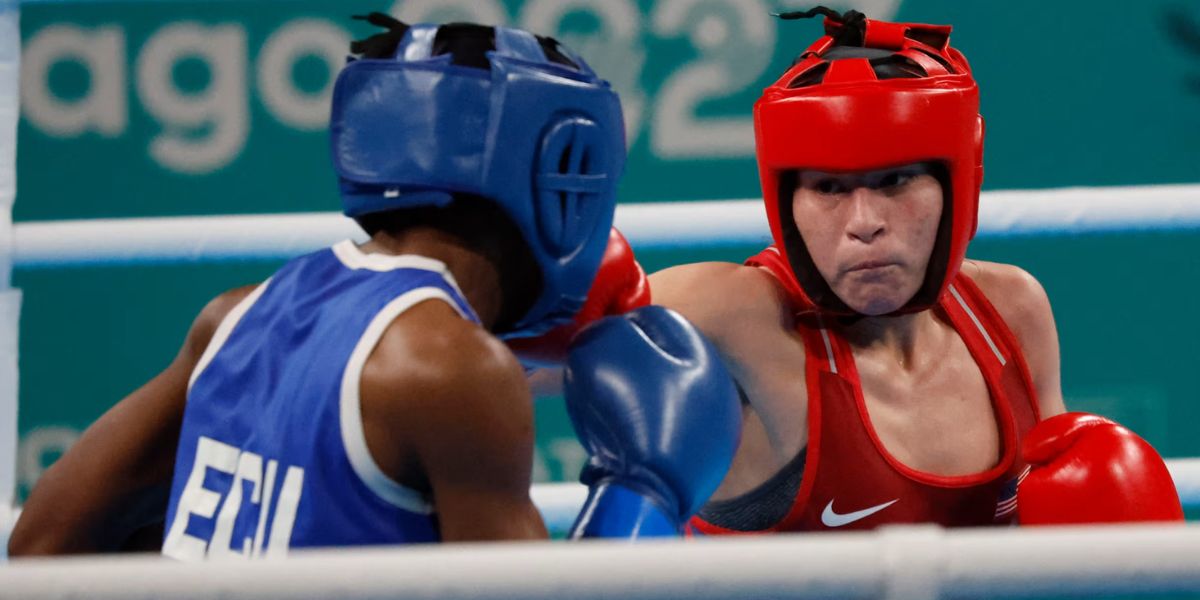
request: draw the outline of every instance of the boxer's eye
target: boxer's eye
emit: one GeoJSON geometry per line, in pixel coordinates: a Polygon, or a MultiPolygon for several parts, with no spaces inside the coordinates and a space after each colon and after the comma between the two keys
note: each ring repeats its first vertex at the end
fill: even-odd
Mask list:
{"type": "Polygon", "coordinates": [[[828,178],[817,180],[812,187],[816,192],[825,195],[836,195],[845,193],[847,190],[846,186],[839,180],[828,178]]]}
{"type": "Polygon", "coordinates": [[[913,180],[916,175],[910,171],[892,171],[882,176],[877,186],[882,189],[888,189],[901,187],[913,180]]]}

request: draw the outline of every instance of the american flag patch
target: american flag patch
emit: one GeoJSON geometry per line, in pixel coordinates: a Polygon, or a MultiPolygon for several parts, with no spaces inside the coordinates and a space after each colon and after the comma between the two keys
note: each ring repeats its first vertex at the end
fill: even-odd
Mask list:
{"type": "Polygon", "coordinates": [[[1005,483],[999,496],[994,518],[996,522],[1006,522],[1010,520],[1015,513],[1017,508],[1017,491],[1020,484],[1030,472],[1030,467],[1026,466],[1019,475],[1011,479],[1005,483]]]}

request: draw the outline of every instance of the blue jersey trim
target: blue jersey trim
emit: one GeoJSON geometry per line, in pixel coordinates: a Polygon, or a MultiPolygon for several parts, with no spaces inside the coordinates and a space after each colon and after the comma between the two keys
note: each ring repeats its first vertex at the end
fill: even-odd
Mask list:
{"type": "Polygon", "coordinates": [[[215,331],[208,345],[202,354],[191,374],[188,383],[189,394],[195,382],[221,349],[232,333],[235,327],[254,304],[263,294],[272,280],[268,279],[262,283],[230,310],[222,320],[215,331]]]}
{"type": "Polygon", "coordinates": [[[343,445],[354,471],[367,487],[384,500],[397,507],[419,514],[431,514],[435,511],[424,495],[393,480],[381,470],[369,452],[362,425],[360,389],[362,372],[367,360],[389,325],[401,314],[416,304],[429,300],[442,300],[453,308],[466,319],[466,313],[445,290],[433,286],[411,290],[394,299],[376,314],[360,338],[350,356],[341,381],[340,406],[340,417],[343,445]]]}

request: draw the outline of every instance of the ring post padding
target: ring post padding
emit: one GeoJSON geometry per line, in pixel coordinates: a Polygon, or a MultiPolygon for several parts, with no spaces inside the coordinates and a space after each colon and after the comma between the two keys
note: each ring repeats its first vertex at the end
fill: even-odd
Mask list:
{"type": "Polygon", "coordinates": [[[19,115],[19,95],[18,91],[20,56],[19,6],[16,0],[0,0],[0,509],[7,511],[15,499],[17,443],[17,363],[18,329],[21,299],[20,290],[10,289],[13,262],[14,232],[12,221],[12,210],[16,194],[16,134],[19,115]]]}

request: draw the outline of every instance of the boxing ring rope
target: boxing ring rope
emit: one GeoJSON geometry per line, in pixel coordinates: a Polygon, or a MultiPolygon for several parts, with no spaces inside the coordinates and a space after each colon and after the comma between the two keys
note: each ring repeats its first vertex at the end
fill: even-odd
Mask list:
{"type": "MultiPolygon", "coordinates": [[[[548,529],[554,534],[563,535],[569,530],[587,497],[587,487],[577,483],[543,483],[534,485],[531,489],[531,497],[538,508],[548,529]]],[[[1181,501],[1185,509],[1200,509],[1200,458],[1187,458],[1183,459],[1168,459],[1166,462],[1179,493],[1181,501]]],[[[20,510],[8,512],[7,507],[0,506],[0,544],[5,543],[20,510]]],[[[4,550],[0,547],[0,557],[4,550]]]]}
{"type": "MultiPolygon", "coordinates": [[[[17,269],[99,265],[188,263],[289,258],[347,238],[363,239],[363,234],[352,221],[336,213],[285,214],[25,222],[14,224],[12,262],[17,269]]],[[[1188,230],[1200,229],[1200,184],[1129,187],[1073,188],[1046,190],[993,191],[982,194],[978,237],[1001,237],[1188,230]]],[[[770,242],[761,200],[727,200],[718,201],[624,204],[618,208],[617,223],[636,249],[698,248],[770,242]]]]}
{"type": "MultiPolygon", "coordinates": [[[[1060,595],[1084,596],[1129,593],[1200,593],[1200,523],[1178,526],[1123,526],[1071,528],[944,530],[932,526],[890,527],[875,532],[629,543],[592,542],[465,545],[296,552],[285,562],[232,562],[185,565],[154,558],[93,558],[26,561],[0,566],[0,598],[48,599],[235,598],[275,600],[323,597],[358,599],[394,597],[419,598],[695,598],[761,597],[780,598],[1012,598],[1060,595]]],[[[353,222],[334,213],[29,222],[15,224],[9,259],[15,269],[30,269],[284,259],[347,238],[363,239],[353,222]]],[[[979,238],[1154,231],[1200,230],[1200,184],[987,192],[982,197],[979,238]]],[[[769,240],[759,200],[621,205],[616,220],[637,250],[761,244],[769,240]]],[[[540,484],[530,491],[551,531],[566,531],[587,494],[579,484],[540,484]]],[[[1200,508],[1200,458],[1167,461],[1186,508],[1200,508]]],[[[6,540],[14,514],[0,514],[0,541],[6,540]]]]}
{"type": "Polygon", "coordinates": [[[293,552],[286,561],[225,561],[186,565],[159,558],[93,558],[26,561],[0,568],[0,596],[30,600],[88,599],[93,600],[207,599],[282,600],[322,598],[361,600],[391,598],[484,600],[614,599],[839,598],[845,599],[1022,598],[1068,594],[1079,597],[1129,593],[1200,593],[1200,525],[1117,526],[1078,528],[1003,528],[943,530],[935,526],[891,527],[872,532],[737,537],[678,541],[486,544],[293,552]]]}

